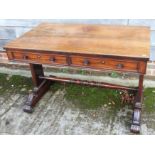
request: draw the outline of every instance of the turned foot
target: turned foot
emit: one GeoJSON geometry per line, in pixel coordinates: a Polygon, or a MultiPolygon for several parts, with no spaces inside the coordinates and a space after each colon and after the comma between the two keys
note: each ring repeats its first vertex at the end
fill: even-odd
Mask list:
{"type": "Polygon", "coordinates": [[[29,105],[24,105],[23,111],[27,113],[33,113],[34,109],[29,105]]]}
{"type": "Polygon", "coordinates": [[[140,133],[140,126],[138,125],[131,125],[131,132],[136,133],[140,133]]]}
{"type": "Polygon", "coordinates": [[[50,81],[46,80],[44,80],[40,85],[39,87],[35,88],[34,89],[32,92],[33,93],[30,93],[26,102],[23,109],[24,112],[31,113],[35,110],[33,110],[34,107],[44,94],[49,90],[50,86],[50,81]]]}
{"type": "Polygon", "coordinates": [[[133,113],[132,123],[131,128],[131,132],[135,133],[139,133],[140,131],[140,126],[141,112],[141,103],[139,102],[138,101],[135,105],[135,107],[133,113]]]}
{"type": "Polygon", "coordinates": [[[28,113],[32,113],[33,111],[33,106],[35,98],[37,97],[37,93],[38,89],[37,88],[33,88],[35,89],[31,92],[30,93],[24,106],[23,111],[28,113]]]}

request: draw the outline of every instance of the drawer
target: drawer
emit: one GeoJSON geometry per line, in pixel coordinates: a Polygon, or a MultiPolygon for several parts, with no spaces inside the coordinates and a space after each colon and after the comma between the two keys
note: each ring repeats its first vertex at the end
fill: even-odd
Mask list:
{"type": "Polygon", "coordinates": [[[12,52],[12,56],[14,58],[12,58],[13,60],[22,61],[29,63],[33,62],[38,63],[46,64],[61,65],[67,65],[66,56],[57,54],[44,54],[36,53],[24,52],[26,53],[22,52],[12,52]]]}
{"type": "Polygon", "coordinates": [[[85,68],[89,68],[101,70],[103,69],[108,70],[125,71],[130,72],[145,73],[146,71],[146,62],[139,60],[133,60],[131,59],[129,60],[125,58],[119,59],[113,58],[89,56],[75,55],[69,55],[57,54],[41,52],[33,52],[15,51],[7,51],[7,53],[9,60],[18,61],[26,63],[32,63],[43,64],[52,65],[69,66],[85,68]]]}
{"type": "Polygon", "coordinates": [[[84,67],[98,69],[105,69],[123,71],[128,71],[137,72],[138,70],[138,63],[139,65],[138,61],[120,60],[108,58],[93,58],[89,57],[75,56],[71,56],[71,65],[74,66],[84,67]]]}

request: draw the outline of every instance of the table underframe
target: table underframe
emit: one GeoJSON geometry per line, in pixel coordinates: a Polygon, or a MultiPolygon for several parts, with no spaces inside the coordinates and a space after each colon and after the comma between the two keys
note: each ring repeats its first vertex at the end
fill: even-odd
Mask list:
{"type": "Polygon", "coordinates": [[[33,82],[35,86],[34,90],[30,93],[26,102],[25,103],[24,108],[24,112],[31,113],[32,113],[34,108],[37,103],[46,92],[47,92],[54,81],[64,82],[69,83],[73,83],[81,85],[87,85],[95,87],[100,87],[112,89],[125,90],[131,92],[135,95],[135,99],[133,109],[132,121],[131,126],[131,132],[138,133],[140,132],[140,123],[142,106],[143,96],[143,84],[144,76],[143,74],[139,74],[139,82],[138,87],[129,87],[118,85],[101,82],[88,81],[84,80],[80,80],[68,78],[62,78],[54,76],[48,76],[50,77],[44,76],[43,66],[40,64],[30,64],[30,66],[32,77],[33,82]]]}

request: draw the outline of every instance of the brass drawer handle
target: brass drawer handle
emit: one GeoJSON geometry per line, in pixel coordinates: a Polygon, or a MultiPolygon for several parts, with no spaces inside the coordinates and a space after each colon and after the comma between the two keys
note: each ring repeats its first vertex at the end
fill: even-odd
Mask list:
{"type": "Polygon", "coordinates": [[[25,54],[23,57],[24,60],[27,60],[28,58],[27,54],[26,56],[25,54]]]}
{"type": "Polygon", "coordinates": [[[118,64],[115,66],[119,69],[125,68],[124,67],[124,65],[122,64],[118,64]]]}
{"type": "Polygon", "coordinates": [[[56,58],[55,57],[51,57],[50,60],[51,62],[55,62],[56,60],[56,58]]]}
{"type": "Polygon", "coordinates": [[[84,65],[86,65],[86,66],[90,64],[89,60],[85,59],[84,61],[84,65]]]}

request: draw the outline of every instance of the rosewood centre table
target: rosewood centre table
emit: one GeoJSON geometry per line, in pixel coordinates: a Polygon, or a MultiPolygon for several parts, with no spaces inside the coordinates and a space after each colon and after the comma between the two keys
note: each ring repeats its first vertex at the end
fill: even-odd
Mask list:
{"type": "Polygon", "coordinates": [[[125,90],[134,92],[135,96],[135,101],[133,110],[133,114],[131,128],[132,132],[140,132],[140,121],[143,97],[143,82],[144,76],[146,72],[147,61],[149,60],[150,46],[150,30],[148,27],[132,26],[89,25],[73,24],[56,24],[44,23],[26,33],[22,36],[14,40],[7,44],[4,48],[6,50],[8,57],[10,61],[27,63],[31,65],[30,66],[33,82],[35,86],[33,92],[29,95],[24,107],[24,111],[30,113],[32,112],[35,105],[40,99],[48,90],[53,81],[57,81],[74,83],[94,86],[112,88],[112,89],[125,90]],[[137,88],[130,87],[101,82],[101,83],[90,81],[84,81],[75,79],[63,78],[52,76],[46,77],[44,73],[42,65],[46,65],[59,66],[68,66],[101,70],[109,70],[121,72],[131,72],[139,75],[139,83],[137,88]]]}

